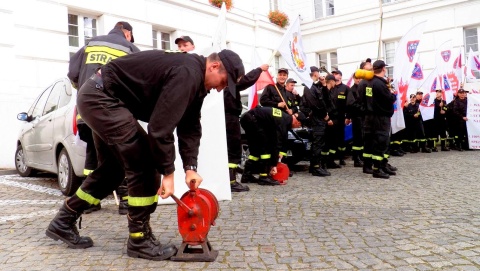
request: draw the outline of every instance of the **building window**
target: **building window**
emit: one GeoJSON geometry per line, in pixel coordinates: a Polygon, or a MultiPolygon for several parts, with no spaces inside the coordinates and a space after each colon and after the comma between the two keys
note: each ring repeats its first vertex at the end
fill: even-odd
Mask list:
{"type": "Polygon", "coordinates": [[[153,45],[153,49],[168,50],[172,49],[171,48],[170,35],[171,34],[163,32],[154,30],[152,32],[153,45]]]}
{"type": "MultiPolygon", "coordinates": [[[[478,53],[476,54],[478,57],[479,45],[480,41],[478,33],[479,33],[480,29],[480,27],[475,27],[471,28],[467,28],[464,30],[464,34],[465,42],[464,41],[465,47],[465,51],[466,49],[465,56],[466,54],[467,58],[470,51],[470,47],[474,52],[478,53]]],[[[474,75],[475,75],[476,79],[480,79],[480,72],[478,71],[473,71],[474,75]]]]}
{"type": "Polygon", "coordinates": [[[329,71],[336,70],[338,69],[338,60],[337,53],[335,52],[326,52],[322,53],[319,53],[318,55],[318,59],[319,67],[323,67],[329,71]]]}
{"type": "Polygon", "coordinates": [[[334,15],[334,0],[314,0],[314,6],[315,18],[318,19],[334,15]]]}
{"type": "Polygon", "coordinates": [[[382,0],[382,3],[385,4],[395,2],[395,0],[382,0]]]}
{"type": "Polygon", "coordinates": [[[398,44],[398,42],[394,41],[390,42],[384,42],[384,49],[385,61],[388,66],[387,69],[388,75],[393,76],[393,65],[395,57],[395,51],[398,44]]]}
{"type": "Polygon", "coordinates": [[[97,36],[97,19],[95,18],[85,16],[81,15],[72,14],[68,14],[68,32],[70,52],[70,57],[80,48],[90,41],[93,37],[97,36]]]}
{"type": "Polygon", "coordinates": [[[278,70],[280,67],[280,58],[279,56],[275,56],[275,60],[274,58],[275,63],[274,66],[275,64],[274,68],[275,66],[275,71],[279,71],[278,70]]]}
{"type": "Polygon", "coordinates": [[[269,1],[270,3],[270,9],[271,11],[275,11],[278,10],[278,0],[271,0],[269,1]]]}

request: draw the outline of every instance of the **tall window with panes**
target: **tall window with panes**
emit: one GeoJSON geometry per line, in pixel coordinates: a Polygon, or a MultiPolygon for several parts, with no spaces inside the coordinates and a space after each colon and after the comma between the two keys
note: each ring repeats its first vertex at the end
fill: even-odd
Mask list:
{"type": "Polygon", "coordinates": [[[271,11],[275,11],[279,9],[278,0],[271,0],[269,1],[270,9],[271,11]]]}
{"type": "Polygon", "coordinates": [[[167,50],[171,50],[170,34],[168,33],[163,32],[155,30],[153,30],[152,33],[153,45],[153,49],[167,50]]]}
{"type": "Polygon", "coordinates": [[[325,69],[326,69],[331,72],[331,71],[339,69],[338,68],[338,63],[337,52],[325,52],[321,53],[318,53],[318,58],[319,68],[321,67],[325,67],[325,69]]]}
{"type": "MultiPolygon", "coordinates": [[[[474,27],[466,28],[464,29],[465,49],[465,54],[468,58],[469,51],[470,53],[470,47],[477,57],[479,57],[479,47],[480,39],[479,35],[480,31],[480,26],[476,26],[478,27],[474,27]]],[[[473,80],[476,81],[480,81],[480,72],[478,71],[473,71],[474,74],[477,80],[473,80]]]]}
{"type": "Polygon", "coordinates": [[[388,65],[387,70],[387,76],[391,77],[392,75],[393,77],[393,65],[395,57],[395,51],[398,44],[398,42],[396,41],[391,41],[387,42],[384,42],[384,54],[385,58],[384,60],[387,65],[388,65]]]}
{"type": "Polygon", "coordinates": [[[319,19],[330,16],[334,15],[334,0],[314,0],[314,5],[315,19],[319,19]]]}
{"type": "Polygon", "coordinates": [[[68,14],[68,27],[69,47],[70,57],[74,54],[90,40],[97,35],[97,19],[93,17],[75,14],[68,14]]]}

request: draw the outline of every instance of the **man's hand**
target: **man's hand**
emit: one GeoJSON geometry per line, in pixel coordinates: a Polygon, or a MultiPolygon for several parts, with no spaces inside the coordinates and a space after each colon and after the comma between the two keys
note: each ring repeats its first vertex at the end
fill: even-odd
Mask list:
{"type": "Polygon", "coordinates": [[[294,90],[293,88],[292,92],[294,95],[298,95],[298,93],[295,88],[294,90]]]}
{"type": "Polygon", "coordinates": [[[260,66],[261,70],[263,71],[267,71],[269,67],[269,65],[268,64],[264,64],[260,66]]]}
{"type": "Polygon", "coordinates": [[[272,167],[270,171],[270,175],[274,175],[277,174],[277,167],[272,167]]]}
{"type": "Polygon", "coordinates": [[[187,186],[190,188],[190,182],[193,180],[195,180],[195,189],[197,189],[203,180],[203,178],[195,171],[191,170],[187,170],[186,173],[185,181],[187,186]]]}
{"type": "Polygon", "coordinates": [[[440,114],[445,114],[445,112],[446,111],[442,110],[441,109],[440,114]]]}
{"type": "Polygon", "coordinates": [[[467,117],[463,117],[463,119],[464,121],[468,121],[468,118],[467,117]]]}
{"type": "Polygon", "coordinates": [[[277,106],[279,107],[277,108],[282,108],[286,107],[286,103],[284,102],[279,102],[277,106]]]}
{"type": "Polygon", "coordinates": [[[351,123],[351,119],[345,119],[345,125],[349,125],[351,123]]]}
{"type": "Polygon", "coordinates": [[[332,126],[334,124],[332,120],[329,120],[327,123],[328,126],[332,126]]]}
{"type": "Polygon", "coordinates": [[[286,112],[290,115],[294,114],[293,113],[293,110],[291,109],[287,109],[286,112]]]}
{"type": "Polygon", "coordinates": [[[157,193],[162,199],[166,199],[167,198],[174,194],[174,175],[173,173],[168,175],[163,176],[163,177],[160,188],[158,189],[157,193]]]}

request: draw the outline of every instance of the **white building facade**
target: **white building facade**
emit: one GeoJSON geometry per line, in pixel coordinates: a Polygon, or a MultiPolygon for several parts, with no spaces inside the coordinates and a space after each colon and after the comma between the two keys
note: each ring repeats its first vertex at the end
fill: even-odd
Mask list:
{"type": "MultiPolygon", "coordinates": [[[[219,9],[210,5],[208,0],[86,0],[82,1],[66,0],[17,0],[0,2],[0,23],[3,33],[0,37],[0,57],[2,61],[0,68],[0,120],[2,135],[0,139],[0,168],[13,168],[17,137],[20,123],[16,118],[17,114],[26,111],[41,91],[54,80],[67,75],[69,57],[85,44],[89,37],[107,34],[117,21],[129,21],[134,29],[135,44],[142,50],[159,49],[176,49],[174,39],[185,34],[192,37],[198,50],[209,47],[215,30],[219,9]]],[[[300,15],[303,42],[309,65],[324,66],[329,70],[341,69],[345,79],[358,68],[359,62],[369,57],[373,59],[381,58],[392,65],[397,41],[416,23],[427,20],[425,33],[418,50],[422,57],[422,64],[427,71],[433,69],[435,64],[433,55],[437,47],[444,42],[451,39],[455,47],[463,47],[466,52],[471,48],[478,53],[480,22],[480,0],[412,0],[408,1],[382,0],[365,0],[361,1],[343,0],[233,0],[233,7],[227,14],[227,47],[242,56],[247,72],[251,67],[254,50],[258,53],[262,61],[266,62],[271,59],[271,73],[276,75],[276,68],[286,65],[279,54],[272,56],[279,44],[285,30],[269,22],[267,15],[270,10],[278,9],[286,13],[291,21],[300,15]],[[382,9],[383,19],[379,20],[382,9]]]]}

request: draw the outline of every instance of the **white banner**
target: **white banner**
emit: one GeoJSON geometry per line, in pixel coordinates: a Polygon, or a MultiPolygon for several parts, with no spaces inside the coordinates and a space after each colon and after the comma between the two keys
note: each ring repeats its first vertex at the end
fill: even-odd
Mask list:
{"type": "Polygon", "coordinates": [[[468,94],[467,105],[467,119],[468,119],[466,123],[469,143],[469,149],[480,149],[480,94],[468,94]]]}
{"type": "Polygon", "coordinates": [[[300,19],[298,15],[296,19],[285,33],[283,37],[280,45],[277,52],[280,52],[284,60],[295,73],[304,84],[310,88],[313,83],[313,81],[310,76],[310,66],[306,64],[307,59],[304,51],[303,46],[300,28],[300,19]]]}

